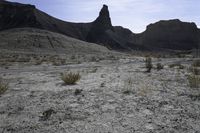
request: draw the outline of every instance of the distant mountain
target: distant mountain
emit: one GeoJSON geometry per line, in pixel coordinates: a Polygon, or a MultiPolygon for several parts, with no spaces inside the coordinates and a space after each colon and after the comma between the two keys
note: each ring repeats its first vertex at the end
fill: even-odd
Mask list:
{"type": "MultiPolygon", "coordinates": [[[[37,9],[32,5],[27,5],[23,4],[4,1],[0,1],[0,30],[4,30],[8,29],[30,27],[42,29],[63,34],[68,36],[85,41],[99,44],[105,46],[110,49],[118,50],[122,51],[123,50],[129,51],[134,50],[187,50],[198,48],[200,43],[200,31],[194,23],[190,23],[182,22],[178,20],[160,21],[154,24],[150,24],[147,28],[146,31],[140,34],[136,34],[132,33],[129,29],[126,29],[120,26],[112,26],[112,24],[108,8],[108,6],[104,5],[99,14],[96,20],[90,23],[76,23],[66,22],[55,18],[37,9]]],[[[134,23],[133,21],[129,23],[134,23]]]]}

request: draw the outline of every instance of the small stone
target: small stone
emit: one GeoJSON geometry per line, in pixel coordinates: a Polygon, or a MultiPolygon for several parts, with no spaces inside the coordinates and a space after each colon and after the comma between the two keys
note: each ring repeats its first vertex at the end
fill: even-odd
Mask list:
{"type": "Polygon", "coordinates": [[[154,128],[152,124],[147,124],[146,123],[145,128],[149,130],[153,130],[154,128]]]}
{"type": "Polygon", "coordinates": [[[152,115],[153,114],[150,110],[146,109],[143,111],[143,114],[148,115],[152,115]]]}

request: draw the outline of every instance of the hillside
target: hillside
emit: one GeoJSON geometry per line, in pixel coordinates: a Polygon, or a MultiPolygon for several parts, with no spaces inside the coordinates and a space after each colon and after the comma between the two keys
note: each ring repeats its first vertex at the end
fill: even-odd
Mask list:
{"type": "Polygon", "coordinates": [[[100,46],[96,44],[89,43],[72,38],[61,34],[39,29],[29,28],[16,28],[18,29],[13,29],[2,31],[0,33],[0,44],[1,50],[14,51],[31,53],[40,54],[38,53],[60,54],[81,53],[88,54],[92,53],[96,54],[99,53],[108,52],[110,51],[106,48],[102,46],[100,46]]]}

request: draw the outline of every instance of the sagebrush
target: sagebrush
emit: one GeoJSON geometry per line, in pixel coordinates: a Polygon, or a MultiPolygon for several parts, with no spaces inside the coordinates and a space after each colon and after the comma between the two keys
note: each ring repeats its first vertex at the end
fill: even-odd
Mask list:
{"type": "Polygon", "coordinates": [[[61,74],[61,78],[64,82],[65,84],[69,85],[73,85],[77,83],[81,78],[81,75],[78,73],[68,72],[70,73],[63,73],[61,74]]]}
{"type": "Polygon", "coordinates": [[[0,80],[0,95],[4,93],[8,90],[8,83],[7,83],[1,79],[0,80]]]}
{"type": "Polygon", "coordinates": [[[156,69],[159,70],[163,69],[164,67],[161,63],[157,63],[156,65],[156,69]]]}
{"type": "Polygon", "coordinates": [[[194,75],[189,75],[188,78],[189,86],[192,88],[199,88],[200,86],[200,76],[194,75]]]}
{"type": "Polygon", "coordinates": [[[153,68],[152,59],[151,57],[150,57],[146,57],[145,62],[146,68],[147,70],[145,71],[150,73],[152,68],[153,68]]]}

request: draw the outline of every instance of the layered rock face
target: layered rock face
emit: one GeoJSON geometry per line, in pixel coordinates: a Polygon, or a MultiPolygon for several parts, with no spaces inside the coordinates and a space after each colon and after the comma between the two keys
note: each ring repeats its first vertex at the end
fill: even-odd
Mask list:
{"type": "Polygon", "coordinates": [[[200,31],[194,23],[190,23],[182,22],[178,20],[160,21],[154,24],[151,24],[147,27],[146,31],[140,34],[136,34],[132,33],[129,29],[126,29],[120,26],[112,26],[110,15],[108,8],[108,6],[104,5],[99,14],[96,20],[90,23],[75,23],[67,22],[54,18],[43,12],[39,10],[32,5],[28,5],[3,1],[0,1],[0,31],[2,30],[14,28],[23,28],[28,27],[37,28],[59,33],[78,39],[85,41],[99,44],[111,49],[123,51],[122,50],[128,51],[137,50],[189,50],[199,48],[200,40],[200,31]]]}
{"type": "Polygon", "coordinates": [[[160,21],[154,24],[150,24],[147,28],[145,32],[143,33],[142,42],[143,45],[149,46],[157,48],[171,49],[176,50],[188,50],[199,47],[198,46],[199,37],[198,34],[199,30],[196,25],[197,24],[193,23],[181,22],[180,20],[176,19],[174,20],[164,21],[160,21]]]}

